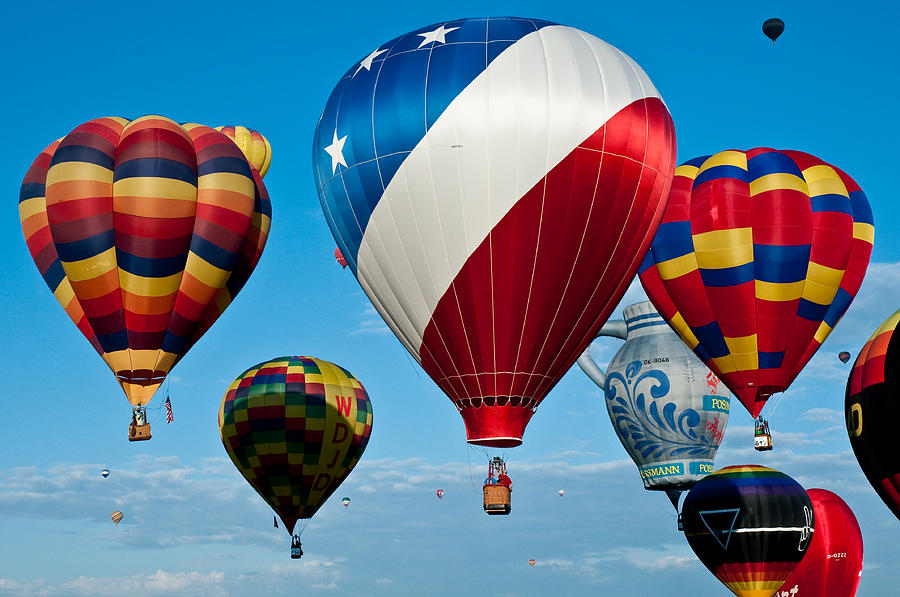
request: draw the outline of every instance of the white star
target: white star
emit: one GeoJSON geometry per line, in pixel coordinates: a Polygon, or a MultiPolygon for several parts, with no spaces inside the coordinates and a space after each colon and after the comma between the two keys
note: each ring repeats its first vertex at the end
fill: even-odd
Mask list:
{"type": "Polygon", "coordinates": [[[445,38],[446,34],[460,28],[458,27],[454,27],[445,29],[443,24],[436,29],[432,31],[424,33],[418,35],[424,38],[418,47],[420,48],[425,45],[432,42],[441,43],[446,43],[445,38]]]}
{"type": "Polygon", "coordinates": [[[346,169],[347,165],[342,154],[343,147],[348,135],[346,135],[339,139],[337,138],[336,129],[333,135],[333,143],[323,149],[331,156],[332,161],[333,175],[336,171],[337,165],[341,163],[346,169]]]}
{"type": "Polygon", "coordinates": [[[377,49],[361,61],[357,70],[353,76],[355,76],[358,72],[364,68],[368,71],[372,70],[371,69],[372,63],[375,58],[382,54],[387,52],[387,50],[381,50],[377,49]]]}

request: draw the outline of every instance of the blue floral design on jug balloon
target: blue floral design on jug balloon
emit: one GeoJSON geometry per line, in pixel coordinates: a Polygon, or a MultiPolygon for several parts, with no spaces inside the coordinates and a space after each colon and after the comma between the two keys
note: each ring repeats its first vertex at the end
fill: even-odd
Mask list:
{"type": "Polygon", "coordinates": [[[664,400],[670,389],[669,377],[661,370],[649,369],[641,373],[642,361],[633,361],[626,366],[624,376],[618,371],[608,372],[605,394],[615,419],[615,428],[620,437],[645,459],[650,458],[659,459],[664,456],[671,458],[686,456],[704,456],[713,447],[706,434],[698,435],[696,428],[700,425],[701,417],[693,408],[676,414],[677,403],[664,400]]]}

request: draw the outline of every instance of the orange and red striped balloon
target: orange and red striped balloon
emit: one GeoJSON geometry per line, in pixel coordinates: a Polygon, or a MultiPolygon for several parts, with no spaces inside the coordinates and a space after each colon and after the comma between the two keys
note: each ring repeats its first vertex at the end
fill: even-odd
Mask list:
{"type": "Polygon", "coordinates": [[[132,406],[146,405],[170,370],[228,306],[249,278],[265,246],[271,219],[270,202],[259,173],[230,138],[212,128],[196,124],[180,124],[162,116],[147,116],[131,121],[119,117],[98,118],[82,124],[43,151],[29,168],[21,187],[19,205],[21,223],[28,248],[44,280],[78,328],[113,371],[132,406]]]}

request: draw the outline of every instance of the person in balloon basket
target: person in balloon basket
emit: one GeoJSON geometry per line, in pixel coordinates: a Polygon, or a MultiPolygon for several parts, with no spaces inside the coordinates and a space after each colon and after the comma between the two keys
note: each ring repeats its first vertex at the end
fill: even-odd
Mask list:
{"type": "Polygon", "coordinates": [[[501,472],[497,478],[496,483],[505,487],[511,491],[512,487],[512,483],[510,477],[505,474],[507,473],[501,472]]]}
{"type": "Polygon", "coordinates": [[[300,559],[303,554],[302,547],[300,539],[298,535],[292,535],[291,552],[291,559],[300,559]]]}

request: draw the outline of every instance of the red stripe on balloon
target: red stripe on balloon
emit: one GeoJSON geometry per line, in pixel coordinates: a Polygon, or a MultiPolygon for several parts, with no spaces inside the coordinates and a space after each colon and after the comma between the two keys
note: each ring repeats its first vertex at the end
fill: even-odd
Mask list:
{"type": "Polygon", "coordinates": [[[654,235],[663,211],[674,162],[674,131],[667,110],[658,98],[639,100],[626,107],[569,154],[516,203],[475,250],[438,303],[425,330],[420,355],[424,369],[462,410],[469,440],[493,446],[517,445],[534,408],[567,370],[604,323],[632,279],[654,235]],[[511,402],[492,406],[495,397],[515,397],[511,402]],[[473,409],[485,397],[486,404],[473,409]]]}

